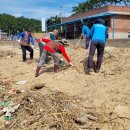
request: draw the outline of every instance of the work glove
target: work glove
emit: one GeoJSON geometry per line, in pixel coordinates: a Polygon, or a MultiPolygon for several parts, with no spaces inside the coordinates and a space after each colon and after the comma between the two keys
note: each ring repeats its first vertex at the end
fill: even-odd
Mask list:
{"type": "Polygon", "coordinates": [[[34,45],[30,46],[33,48],[31,49],[34,49],[34,45]]]}
{"type": "Polygon", "coordinates": [[[74,66],[70,61],[69,66],[74,66]]]}
{"type": "Polygon", "coordinates": [[[17,40],[18,43],[22,43],[21,42],[20,38],[19,40],[17,40]]]}

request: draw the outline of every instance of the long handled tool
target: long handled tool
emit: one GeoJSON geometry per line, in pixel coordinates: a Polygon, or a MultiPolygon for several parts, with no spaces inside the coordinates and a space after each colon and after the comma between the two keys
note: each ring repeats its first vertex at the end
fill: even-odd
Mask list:
{"type": "Polygon", "coordinates": [[[76,44],[77,45],[73,48],[77,48],[81,40],[82,35],[81,37],[80,35],[80,38],[76,44]]]}
{"type": "MultiPolygon", "coordinates": [[[[80,38],[76,44],[77,45],[73,48],[77,48],[81,40],[82,36],[81,34],[80,38]]],[[[85,22],[84,24],[84,19],[81,19],[81,22],[84,26],[85,22]]],[[[89,18],[87,22],[86,24],[90,23],[89,22],[89,18]]]]}

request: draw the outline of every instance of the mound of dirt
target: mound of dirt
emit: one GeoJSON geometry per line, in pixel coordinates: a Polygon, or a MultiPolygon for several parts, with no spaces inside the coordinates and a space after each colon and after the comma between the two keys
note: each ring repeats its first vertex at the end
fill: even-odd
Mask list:
{"type": "Polygon", "coordinates": [[[6,46],[0,46],[0,58],[5,57],[10,58],[8,57],[12,57],[17,54],[16,53],[12,48],[6,46]]]}

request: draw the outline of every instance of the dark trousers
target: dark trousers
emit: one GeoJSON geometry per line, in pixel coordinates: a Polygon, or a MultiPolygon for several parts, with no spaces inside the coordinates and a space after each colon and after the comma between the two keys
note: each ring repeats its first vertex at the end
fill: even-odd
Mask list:
{"type": "Polygon", "coordinates": [[[88,69],[94,68],[98,70],[100,70],[102,62],[104,52],[105,44],[98,42],[92,42],[90,48],[88,60],[88,69]],[[95,54],[96,48],[97,50],[97,60],[96,65],[94,65],[93,58],[95,54]]]}
{"type": "Polygon", "coordinates": [[[90,38],[87,37],[86,40],[86,45],[85,46],[87,50],[89,48],[89,44],[90,38]]]}
{"type": "Polygon", "coordinates": [[[23,61],[26,61],[26,50],[30,52],[30,59],[33,59],[33,49],[29,46],[25,46],[21,45],[22,52],[23,54],[22,53],[23,59],[23,61]]]}

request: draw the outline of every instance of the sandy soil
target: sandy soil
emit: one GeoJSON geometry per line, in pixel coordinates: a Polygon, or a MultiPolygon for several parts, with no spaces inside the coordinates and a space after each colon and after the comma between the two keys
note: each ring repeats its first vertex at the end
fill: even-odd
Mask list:
{"type": "MultiPolygon", "coordinates": [[[[83,48],[74,49],[70,46],[67,50],[71,60],[75,67],[68,67],[70,68],[63,67],[58,73],[54,73],[52,68],[53,66],[53,61],[51,61],[49,65],[44,65],[42,74],[39,77],[35,78],[34,75],[39,53],[39,49],[35,49],[35,59],[32,61],[29,60],[25,63],[22,62],[21,54],[21,50],[16,48],[11,49],[14,53],[8,54],[0,57],[0,77],[4,78],[5,77],[9,79],[14,81],[13,89],[25,90],[31,88],[35,84],[45,84],[48,89],[60,91],[66,94],[73,96],[80,97],[84,99],[84,106],[89,107],[98,108],[99,112],[103,114],[109,115],[113,113],[119,116],[120,118],[114,120],[114,122],[119,122],[125,126],[119,124],[114,128],[113,124],[108,124],[104,122],[104,125],[100,125],[100,130],[130,130],[130,118],[129,120],[130,114],[130,48],[120,48],[106,47],[101,72],[97,74],[93,72],[89,75],[85,74],[84,69],[84,64],[86,63],[86,59],[88,55],[88,50],[84,50],[83,48]],[[27,83],[23,85],[17,85],[14,83],[21,80],[27,80],[27,83]],[[125,119],[119,119],[125,116],[125,119]]],[[[105,122],[105,115],[104,117],[103,116],[105,122]]],[[[29,53],[28,56],[29,58],[29,53]]]]}

